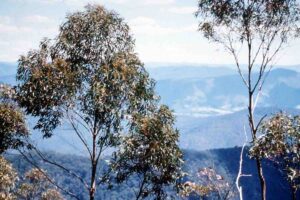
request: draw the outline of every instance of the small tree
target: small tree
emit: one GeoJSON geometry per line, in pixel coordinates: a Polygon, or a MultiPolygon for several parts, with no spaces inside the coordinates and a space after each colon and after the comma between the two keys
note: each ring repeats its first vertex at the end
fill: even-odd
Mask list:
{"type": "Polygon", "coordinates": [[[61,194],[54,188],[53,188],[51,183],[49,182],[48,177],[45,171],[35,168],[34,168],[25,173],[25,180],[19,187],[17,191],[17,195],[18,199],[23,200],[28,200],[26,199],[35,200],[41,200],[39,199],[46,200],[63,200],[63,198],[61,194]]]}
{"type": "MultiPolygon", "coordinates": [[[[225,0],[198,0],[198,10],[196,15],[200,20],[199,29],[204,35],[209,40],[223,45],[225,48],[233,57],[239,73],[246,88],[248,96],[248,115],[250,130],[252,138],[252,142],[255,142],[257,138],[257,129],[261,120],[257,124],[254,119],[254,111],[260,93],[267,76],[273,65],[277,54],[284,46],[289,41],[298,36],[299,14],[299,3],[295,0],[235,0],[231,1],[225,0]],[[244,72],[241,62],[246,63],[246,68],[244,72]],[[258,76],[254,76],[254,71],[258,71],[258,76]],[[243,61],[240,60],[243,55],[246,55],[243,61]],[[241,56],[240,52],[244,53],[241,56]]],[[[266,200],[266,185],[260,158],[255,157],[261,189],[262,199],[266,200]]]]}
{"type": "Polygon", "coordinates": [[[22,112],[18,107],[14,100],[15,96],[15,90],[10,87],[4,84],[0,84],[0,156],[5,150],[13,148],[17,148],[23,145],[23,139],[27,138],[29,134],[26,125],[24,116],[22,112]]]}
{"type": "Polygon", "coordinates": [[[42,193],[42,195],[41,200],[63,200],[64,198],[62,196],[57,190],[53,189],[48,189],[46,192],[42,193]]]}
{"type": "MultiPolygon", "coordinates": [[[[80,181],[89,193],[91,200],[95,199],[97,174],[99,170],[99,160],[106,149],[120,145],[120,135],[127,130],[131,123],[127,118],[137,113],[146,113],[153,100],[153,82],[149,77],[142,64],[133,51],[134,42],[129,32],[129,27],[117,13],[107,10],[101,6],[95,6],[87,5],[84,12],[76,12],[67,16],[67,21],[61,25],[58,37],[53,41],[46,40],[42,42],[39,50],[31,51],[25,56],[20,57],[17,77],[18,83],[17,92],[19,104],[25,109],[26,113],[36,117],[38,121],[35,128],[42,131],[44,137],[51,137],[54,130],[66,120],[68,125],[73,128],[73,133],[77,136],[90,159],[91,167],[91,175],[89,183],[74,172],[70,173],[80,181]]],[[[71,171],[60,165],[55,164],[66,172],[71,171]]]]}
{"type": "Polygon", "coordinates": [[[174,118],[171,111],[165,106],[160,106],[160,108],[146,116],[139,114],[134,115],[133,118],[134,123],[128,136],[124,137],[122,145],[119,151],[114,156],[111,166],[112,170],[116,172],[116,179],[119,184],[131,177],[136,178],[139,180],[135,194],[137,200],[152,197],[155,199],[165,199],[168,195],[165,190],[168,188],[176,187],[181,176],[182,154],[178,146],[178,131],[173,128],[174,122],[174,118]]]}
{"type": "Polygon", "coordinates": [[[224,177],[219,174],[211,167],[204,167],[206,168],[199,169],[199,170],[196,176],[197,178],[194,182],[190,181],[186,181],[183,185],[181,194],[185,197],[195,196],[199,196],[201,200],[202,199],[211,199],[226,200],[233,199],[236,195],[236,193],[233,187],[233,184],[230,184],[224,177]]]}
{"type": "Polygon", "coordinates": [[[1,156],[0,157],[0,200],[11,200],[15,199],[14,190],[16,185],[15,183],[18,179],[17,173],[14,169],[10,163],[1,156]]]}
{"type": "Polygon", "coordinates": [[[251,156],[256,156],[262,158],[266,158],[273,161],[284,168],[286,177],[290,184],[292,192],[292,199],[296,200],[297,195],[297,191],[300,187],[300,116],[291,117],[282,113],[280,113],[263,122],[260,128],[262,135],[253,145],[250,150],[251,156]]]}

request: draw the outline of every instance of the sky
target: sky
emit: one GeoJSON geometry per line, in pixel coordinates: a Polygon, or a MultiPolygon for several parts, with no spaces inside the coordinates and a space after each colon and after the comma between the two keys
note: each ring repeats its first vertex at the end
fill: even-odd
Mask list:
{"type": "MultiPolygon", "coordinates": [[[[75,11],[82,10],[85,5],[89,3],[94,3],[103,5],[110,10],[114,10],[120,14],[131,27],[131,31],[136,41],[136,51],[143,62],[148,63],[174,63],[178,64],[182,63],[205,64],[230,64],[234,61],[231,56],[226,53],[222,47],[208,42],[197,30],[197,25],[198,21],[194,15],[197,4],[197,0],[0,0],[0,61],[9,62],[16,62],[19,57],[30,50],[38,47],[39,43],[44,37],[53,38],[57,35],[59,25],[65,21],[66,14],[75,11]]],[[[280,56],[279,61],[275,64],[288,65],[295,65],[300,64],[300,56],[298,55],[300,51],[300,41],[292,43],[280,56]]]]}

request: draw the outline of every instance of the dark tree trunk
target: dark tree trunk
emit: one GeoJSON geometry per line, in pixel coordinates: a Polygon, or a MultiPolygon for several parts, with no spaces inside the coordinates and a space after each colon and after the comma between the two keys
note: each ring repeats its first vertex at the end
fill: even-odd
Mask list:
{"type": "Polygon", "coordinates": [[[256,162],[258,173],[259,178],[260,182],[261,192],[261,196],[262,200],[266,200],[266,186],[265,179],[263,174],[263,170],[261,160],[258,158],[256,158],[256,162]]]}
{"type": "Polygon", "coordinates": [[[91,166],[91,174],[90,191],[90,200],[94,200],[95,199],[96,185],[96,174],[97,166],[96,149],[96,134],[94,131],[93,136],[93,147],[92,151],[91,166]]]}
{"type": "MultiPolygon", "coordinates": [[[[248,93],[249,101],[248,110],[249,124],[252,137],[252,142],[256,141],[257,137],[257,128],[259,128],[255,125],[254,118],[254,109],[255,109],[253,100],[254,92],[252,88],[251,77],[252,79],[251,72],[252,67],[249,64],[248,69],[249,67],[248,76],[248,93]]],[[[262,164],[260,159],[261,158],[255,157],[258,174],[259,179],[260,183],[261,193],[261,198],[262,200],[266,200],[267,198],[266,199],[267,194],[266,193],[266,182],[264,177],[263,172],[262,164]]],[[[251,46],[249,46],[249,50],[251,51],[251,46]]],[[[251,60],[249,56],[249,61],[251,60]]]]}
{"type": "Polygon", "coordinates": [[[291,188],[292,194],[292,200],[296,200],[297,198],[297,190],[292,184],[291,188]]]}
{"type": "Polygon", "coordinates": [[[144,189],[145,179],[146,179],[144,174],[143,179],[143,180],[139,188],[139,191],[137,195],[136,196],[136,200],[139,200],[141,197],[144,189]]]}

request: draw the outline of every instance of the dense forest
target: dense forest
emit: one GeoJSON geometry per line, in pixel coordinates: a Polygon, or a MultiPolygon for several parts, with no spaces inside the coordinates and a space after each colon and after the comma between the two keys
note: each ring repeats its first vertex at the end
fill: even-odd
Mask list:
{"type": "MultiPolygon", "coordinates": [[[[184,151],[184,158],[185,162],[184,169],[188,174],[183,181],[199,181],[196,175],[198,170],[207,166],[212,167],[230,183],[231,185],[230,189],[235,192],[234,199],[238,199],[238,198],[234,184],[239,165],[239,159],[241,148],[234,148],[220,149],[205,151],[184,151]]],[[[284,173],[272,162],[268,162],[264,163],[264,169],[265,169],[269,187],[268,194],[270,198],[275,200],[288,199],[291,195],[291,191],[287,182],[284,177],[284,173]]],[[[86,158],[75,155],[66,155],[50,152],[46,155],[59,163],[65,163],[66,167],[76,172],[86,179],[90,176],[88,160],[86,158]]],[[[97,196],[98,199],[133,199],[134,196],[132,188],[137,187],[137,183],[133,177],[132,179],[121,185],[116,184],[112,188],[108,188],[108,186],[101,187],[97,196]]],[[[80,185],[71,177],[69,177],[58,168],[45,163],[37,157],[35,157],[36,162],[44,169],[58,182],[68,186],[69,189],[79,195],[81,199],[86,199],[87,194],[80,185]]],[[[259,188],[256,182],[258,181],[256,177],[255,164],[247,155],[246,151],[244,155],[245,159],[245,174],[253,174],[253,177],[248,177],[242,180],[246,188],[244,196],[245,199],[257,199],[259,196],[259,188]]],[[[10,161],[20,174],[23,174],[32,168],[31,164],[23,161],[23,156],[15,154],[8,153],[4,156],[10,161]]],[[[189,199],[199,199],[199,196],[195,195],[188,198],[189,199]]],[[[173,194],[176,199],[180,199],[178,195],[173,194]]],[[[105,160],[103,160],[104,167],[106,165],[105,160]]],[[[298,198],[300,194],[298,191],[298,198]]]]}

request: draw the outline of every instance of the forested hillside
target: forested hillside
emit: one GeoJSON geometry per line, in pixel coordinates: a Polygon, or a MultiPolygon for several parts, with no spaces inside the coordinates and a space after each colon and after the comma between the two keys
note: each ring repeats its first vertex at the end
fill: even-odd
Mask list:
{"type": "MultiPolygon", "coordinates": [[[[235,147],[237,148],[220,149],[205,151],[194,151],[184,150],[184,161],[185,159],[184,171],[188,173],[188,174],[183,181],[190,180],[197,182],[197,175],[198,170],[204,167],[212,167],[227,180],[232,186],[232,190],[236,192],[235,183],[235,179],[237,175],[239,164],[239,160],[241,148],[235,147]]],[[[268,195],[270,199],[277,200],[288,199],[291,194],[288,184],[280,172],[277,166],[269,162],[264,162],[264,168],[266,171],[266,178],[270,186],[268,189],[268,195]]],[[[46,154],[51,160],[55,160],[59,163],[64,163],[66,167],[81,175],[87,179],[89,178],[89,164],[86,158],[75,155],[67,155],[50,152],[46,154]]],[[[134,198],[132,187],[137,187],[137,182],[133,179],[132,179],[121,185],[115,184],[113,188],[110,190],[106,187],[99,188],[97,198],[102,199],[125,200],[129,200],[134,198]]],[[[80,185],[74,178],[70,177],[64,173],[58,168],[47,164],[40,160],[36,157],[36,162],[44,169],[59,183],[67,186],[70,190],[79,195],[82,199],[86,199],[86,193],[80,185]]],[[[251,200],[259,198],[259,189],[257,182],[255,164],[253,160],[250,160],[246,152],[244,155],[244,169],[243,173],[252,175],[253,176],[243,178],[242,181],[245,189],[244,198],[246,200],[251,200]]],[[[21,174],[26,172],[32,167],[28,162],[24,162],[22,156],[9,153],[4,156],[12,162],[14,166],[21,174]]],[[[189,198],[192,199],[199,199],[199,197],[189,198]]],[[[234,199],[238,199],[237,193],[234,199]]],[[[101,163],[105,165],[104,159],[101,163]]],[[[300,192],[298,192],[298,196],[300,197],[300,192]]]]}

